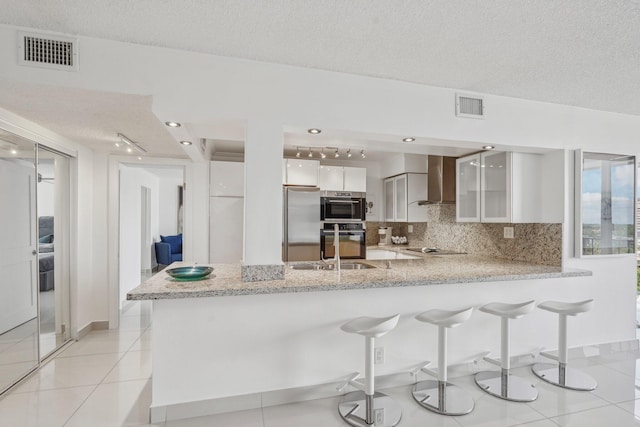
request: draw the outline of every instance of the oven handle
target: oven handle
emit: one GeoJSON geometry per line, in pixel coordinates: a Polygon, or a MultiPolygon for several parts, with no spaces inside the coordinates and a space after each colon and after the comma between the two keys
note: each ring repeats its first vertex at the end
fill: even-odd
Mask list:
{"type": "Polygon", "coordinates": [[[335,199],[331,199],[327,201],[330,203],[334,203],[353,204],[358,204],[362,202],[355,200],[349,200],[335,199]]]}
{"type": "MultiPolygon", "coordinates": [[[[350,233],[355,234],[364,234],[365,232],[365,230],[339,230],[339,234],[346,234],[350,233]]],[[[321,234],[326,236],[329,235],[333,235],[334,233],[334,231],[330,230],[321,230],[321,234]]]]}

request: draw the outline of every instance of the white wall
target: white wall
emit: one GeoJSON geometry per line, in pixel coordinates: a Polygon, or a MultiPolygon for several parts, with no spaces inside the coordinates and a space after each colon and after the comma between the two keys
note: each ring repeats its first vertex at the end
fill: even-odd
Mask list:
{"type": "MultiPolygon", "coordinates": [[[[244,120],[270,132],[261,136],[250,133],[247,142],[257,141],[255,157],[247,159],[247,175],[245,239],[245,262],[249,264],[278,263],[281,236],[280,163],[270,160],[274,153],[281,154],[283,140],[273,131],[285,125],[304,128],[312,127],[391,135],[408,135],[469,143],[536,147],[606,151],[624,154],[638,154],[637,139],[640,134],[640,117],[484,94],[488,114],[484,120],[461,119],[454,116],[455,90],[388,80],[264,63],[80,37],[80,57],[83,64],[77,74],[17,66],[15,55],[5,55],[0,61],[0,77],[22,82],[57,85],[75,88],[153,95],[153,111],[161,121],[175,120],[204,129],[218,119],[244,120]],[[127,63],[127,73],[122,73],[121,63],[127,63]],[[270,161],[261,162],[260,154],[265,154],[270,161]],[[264,219],[274,227],[263,228],[264,219]]],[[[619,271],[613,271],[610,278],[586,282],[586,294],[597,295],[605,288],[616,301],[616,309],[626,313],[635,312],[635,299],[627,297],[635,287],[635,280],[630,280],[635,267],[630,264],[619,271]]],[[[195,239],[187,245],[193,259],[204,262],[208,259],[208,208],[198,199],[208,191],[192,188],[187,192],[194,205],[187,218],[195,239]]],[[[106,241],[101,234],[105,223],[103,202],[97,195],[93,207],[82,208],[97,213],[89,233],[95,233],[94,261],[103,266],[106,241]]],[[[0,26],[0,52],[16,52],[16,27],[0,26]]],[[[94,283],[96,311],[92,318],[99,318],[105,310],[100,287],[105,276],[99,275],[98,268],[89,279],[94,283]]],[[[625,330],[625,337],[631,339],[636,334],[615,316],[603,316],[600,320],[608,330],[625,330]]],[[[573,238],[573,218],[567,213],[564,225],[565,234],[563,254],[570,254],[573,238]]],[[[94,169],[92,192],[105,195],[106,179],[97,175],[107,168],[94,169]]],[[[586,268],[592,265],[591,260],[571,260],[570,264],[586,268]]],[[[574,192],[569,177],[565,177],[566,199],[574,192]]],[[[606,259],[600,262],[606,266],[616,264],[606,259]]],[[[204,175],[205,167],[190,177],[204,175]]]]}
{"type": "MultiPolygon", "coordinates": [[[[159,206],[159,196],[160,180],[157,176],[139,168],[120,165],[120,260],[119,281],[120,285],[119,298],[120,303],[126,300],[126,294],[140,284],[142,266],[141,261],[141,216],[141,190],[143,186],[149,188],[151,192],[151,233],[155,241],[159,241],[159,216],[158,212],[159,206]]],[[[146,245],[149,258],[153,256],[154,245],[152,241],[146,245]]]]}
{"type": "Polygon", "coordinates": [[[168,177],[164,177],[160,176],[159,183],[159,194],[158,217],[159,223],[158,230],[160,235],[176,235],[177,231],[178,215],[177,216],[179,198],[178,193],[178,187],[182,185],[185,180],[168,177]]]}

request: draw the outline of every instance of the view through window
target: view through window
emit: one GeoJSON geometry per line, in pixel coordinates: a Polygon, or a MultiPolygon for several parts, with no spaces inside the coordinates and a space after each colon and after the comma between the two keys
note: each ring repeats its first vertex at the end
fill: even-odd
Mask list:
{"type": "Polygon", "coordinates": [[[635,187],[635,176],[636,168],[634,156],[625,156],[597,153],[585,153],[583,154],[582,169],[582,255],[592,255],[633,253],[635,249],[635,241],[637,237],[636,226],[635,198],[637,197],[635,187]]]}

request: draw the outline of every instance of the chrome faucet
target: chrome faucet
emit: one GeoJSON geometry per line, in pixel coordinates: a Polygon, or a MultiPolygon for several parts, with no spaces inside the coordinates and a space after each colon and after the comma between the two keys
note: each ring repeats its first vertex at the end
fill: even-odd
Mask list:
{"type": "Polygon", "coordinates": [[[333,258],[325,259],[324,254],[321,250],[321,260],[325,265],[329,265],[329,263],[334,263],[336,272],[341,270],[340,261],[340,253],[339,230],[339,225],[334,223],[334,243],[333,243],[335,250],[335,255],[333,258]]]}
{"type": "Polygon", "coordinates": [[[340,247],[339,230],[339,226],[338,224],[334,224],[334,238],[335,256],[336,270],[340,272],[340,247]]]}

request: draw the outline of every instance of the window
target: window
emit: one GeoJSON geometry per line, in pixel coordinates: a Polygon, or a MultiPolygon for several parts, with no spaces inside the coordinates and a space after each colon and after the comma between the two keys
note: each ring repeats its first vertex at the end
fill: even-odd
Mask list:
{"type": "Polygon", "coordinates": [[[576,193],[579,198],[576,208],[577,217],[576,244],[578,256],[634,253],[636,236],[635,229],[636,172],[635,157],[611,154],[578,152],[577,159],[576,193]]]}

